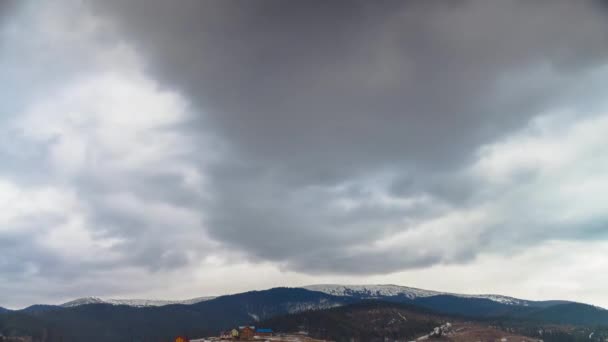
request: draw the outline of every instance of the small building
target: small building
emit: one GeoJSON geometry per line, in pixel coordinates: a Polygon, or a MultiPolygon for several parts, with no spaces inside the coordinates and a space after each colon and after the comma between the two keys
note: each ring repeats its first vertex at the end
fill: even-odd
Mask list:
{"type": "Polygon", "coordinates": [[[231,333],[230,331],[230,337],[231,335],[232,339],[239,339],[239,330],[236,329],[232,329],[231,333]]]}
{"type": "Polygon", "coordinates": [[[263,337],[272,336],[273,334],[273,330],[268,328],[257,328],[255,332],[255,336],[263,337]]]}
{"type": "Polygon", "coordinates": [[[239,339],[242,340],[250,340],[254,338],[255,334],[255,327],[253,326],[242,326],[240,327],[239,328],[239,339]]]}

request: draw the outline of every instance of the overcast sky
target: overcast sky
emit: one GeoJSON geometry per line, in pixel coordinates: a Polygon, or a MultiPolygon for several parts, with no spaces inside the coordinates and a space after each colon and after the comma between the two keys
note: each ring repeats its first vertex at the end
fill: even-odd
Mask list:
{"type": "Polygon", "coordinates": [[[317,283],[388,283],[464,293],[497,293],[532,299],[570,299],[608,307],[608,101],[608,4],[602,1],[570,0],[348,1],[102,0],[0,1],[0,306],[17,308],[36,303],[60,303],[83,295],[116,298],[184,298],[317,283]]]}

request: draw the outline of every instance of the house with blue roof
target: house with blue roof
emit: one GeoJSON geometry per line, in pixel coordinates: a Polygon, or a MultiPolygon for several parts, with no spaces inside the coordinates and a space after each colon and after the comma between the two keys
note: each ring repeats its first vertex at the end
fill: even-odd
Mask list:
{"type": "Polygon", "coordinates": [[[256,331],[256,336],[272,336],[274,332],[273,331],[272,329],[266,328],[257,328],[256,331]]]}

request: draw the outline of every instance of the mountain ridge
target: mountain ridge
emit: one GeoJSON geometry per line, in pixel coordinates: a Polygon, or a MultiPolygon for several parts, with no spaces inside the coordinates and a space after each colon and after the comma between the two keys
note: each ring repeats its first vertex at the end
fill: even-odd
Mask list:
{"type": "Polygon", "coordinates": [[[423,298],[444,295],[465,298],[487,299],[499,303],[509,305],[532,306],[544,306],[547,304],[557,304],[574,303],[576,302],[561,300],[549,300],[537,301],[518,298],[504,295],[492,294],[463,294],[422,289],[418,288],[399,285],[389,284],[359,285],[325,284],[316,284],[312,285],[303,286],[303,288],[314,291],[317,291],[336,296],[347,296],[373,299],[402,296],[411,299],[423,298]]]}
{"type": "MultiPolygon", "coordinates": [[[[445,295],[462,298],[485,299],[502,304],[518,306],[547,307],[552,305],[572,303],[578,302],[563,300],[540,300],[540,301],[524,299],[504,295],[492,294],[464,294],[423,289],[401,285],[387,284],[369,284],[365,285],[333,284],[312,284],[314,285],[298,286],[292,288],[302,288],[307,290],[320,292],[334,296],[351,297],[362,299],[378,299],[390,297],[404,297],[414,300],[414,299],[445,295]]],[[[142,307],[172,305],[177,304],[190,305],[217,298],[222,296],[203,296],[181,300],[130,299],[103,299],[99,297],[84,297],[75,299],[59,305],[63,307],[71,307],[89,304],[100,304],[123,305],[135,307],[142,307]]]]}
{"type": "Polygon", "coordinates": [[[198,303],[216,298],[215,296],[206,296],[202,297],[198,297],[182,300],[164,300],[142,299],[103,299],[99,297],[83,297],[58,305],[62,307],[73,307],[82,305],[95,304],[124,305],[134,307],[153,307],[178,304],[185,305],[189,305],[198,303]]]}
{"type": "MultiPolygon", "coordinates": [[[[351,292],[341,297],[302,288],[279,287],[267,290],[253,291],[223,296],[189,305],[179,304],[137,307],[104,303],[83,304],[70,307],[35,305],[27,309],[0,314],[0,334],[16,336],[20,334],[34,336],[36,341],[41,341],[43,336],[54,336],[45,342],[88,342],[169,340],[173,336],[181,334],[192,336],[207,336],[235,326],[249,324],[260,325],[274,317],[336,309],[328,313],[343,312],[339,308],[358,304],[354,307],[379,306],[389,309],[385,313],[390,314],[386,323],[390,323],[395,316],[391,308],[398,307],[422,313],[426,310],[440,316],[460,317],[464,321],[471,320],[504,322],[520,325],[526,321],[532,328],[543,323],[574,324],[585,326],[600,325],[608,327],[608,311],[587,305],[574,303],[541,307],[505,304],[484,298],[475,298],[440,295],[412,298],[397,293],[378,299],[361,298],[351,292]]],[[[409,329],[407,323],[402,323],[399,329],[409,329]]],[[[346,322],[340,318],[337,323],[346,322]]],[[[362,296],[370,294],[364,291],[362,296]]]]}

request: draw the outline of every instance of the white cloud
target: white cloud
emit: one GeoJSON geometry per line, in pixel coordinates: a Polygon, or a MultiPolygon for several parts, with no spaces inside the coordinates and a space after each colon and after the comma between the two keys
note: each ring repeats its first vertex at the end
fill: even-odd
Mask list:
{"type": "Polygon", "coordinates": [[[560,223],[573,223],[605,219],[604,203],[608,200],[608,147],[608,137],[605,133],[608,129],[608,115],[601,112],[582,120],[575,115],[552,114],[541,117],[533,121],[529,127],[522,132],[489,146],[482,148],[479,162],[473,168],[473,172],[492,189],[489,198],[503,206],[504,214],[515,213],[532,217],[548,226],[560,223]]]}
{"type": "Polygon", "coordinates": [[[44,99],[32,105],[17,121],[18,128],[26,137],[39,143],[50,145],[51,163],[60,171],[70,175],[92,165],[111,168],[131,168],[144,167],[166,157],[189,152],[183,150],[190,148],[184,142],[185,138],[171,130],[171,126],[181,124],[186,118],[186,105],[180,97],[173,93],[161,90],[151,81],[140,75],[136,77],[126,77],[112,72],[108,73],[102,72],[81,81],[61,88],[44,99]]]}
{"type": "Polygon", "coordinates": [[[95,288],[104,294],[120,290],[124,285],[104,280],[119,275],[144,287],[148,278],[163,278],[155,272],[162,267],[184,268],[194,258],[210,253],[211,242],[205,234],[202,212],[198,207],[205,194],[204,162],[213,155],[205,148],[205,137],[197,136],[196,141],[183,129],[192,114],[187,101],[177,93],[161,87],[144,73],[143,62],[132,48],[123,43],[109,44],[112,33],[103,21],[89,13],[80,3],[75,2],[68,6],[25,6],[13,24],[31,23],[32,40],[22,39],[22,32],[10,27],[3,32],[3,41],[11,46],[15,55],[24,55],[26,59],[8,58],[0,63],[0,74],[7,74],[28,64],[52,66],[45,68],[33,68],[20,75],[40,82],[31,84],[26,97],[12,99],[7,108],[22,108],[4,117],[0,128],[4,137],[0,151],[9,158],[0,168],[0,203],[4,209],[0,215],[0,244],[5,239],[15,239],[0,266],[3,275],[0,288],[15,295],[7,305],[19,305],[35,298],[37,302],[67,294],[73,296],[91,290],[68,289],[67,281],[74,284],[99,283],[95,288]],[[34,283],[42,280],[48,285],[43,292],[23,283],[34,283]],[[22,163],[22,173],[16,169],[22,163]]]}
{"type": "Polygon", "coordinates": [[[17,223],[21,219],[38,215],[61,215],[64,211],[66,207],[74,207],[75,201],[73,194],[65,191],[65,189],[59,189],[51,186],[40,188],[22,188],[15,184],[7,180],[0,178],[0,205],[3,209],[0,213],[0,231],[5,231],[15,229],[12,225],[17,223]]]}

